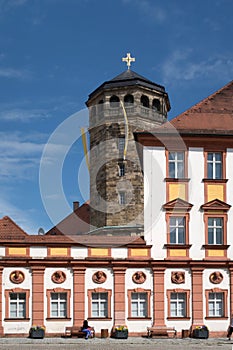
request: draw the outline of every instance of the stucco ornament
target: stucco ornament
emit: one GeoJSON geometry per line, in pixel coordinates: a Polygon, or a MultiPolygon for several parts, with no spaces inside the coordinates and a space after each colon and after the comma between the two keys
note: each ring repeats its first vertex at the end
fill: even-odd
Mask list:
{"type": "Polygon", "coordinates": [[[102,271],[98,271],[94,273],[92,277],[93,282],[99,284],[103,283],[105,282],[107,278],[106,274],[102,271]]]}
{"type": "Polygon", "coordinates": [[[218,284],[222,282],[223,278],[223,276],[221,272],[217,271],[213,272],[212,274],[210,274],[209,278],[210,282],[215,283],[213,284],[218,284]]]}
{"type": "Polygon", "coordinates": [[[172,272],[171,275],[171,279],[172,283],[178,284],[185,283],[185,272],[179,271],[174,271],[176,272],[172,272]]]}
{"type": "Polygon", "coordinates": [[[16,270],[14,271],[10,274],[10,280],[12,283],[19,284],[23,282],[25,278],[24,273],[22,271],[16,270]]]}
{"type": "Polygon", "coordinates": [[[54,272],[51,277],[51,278],[53,282],[58,284],[62,283],[66,280],[66,276],[64,272],[59,270],[55,272],[54,272]]]}
{"type": "Polygon", "coordinates": [[[132,277],[133,282],[139,284],[141,284],[145,282],[146,278],[146,277],[145,273],[141,271],[138,271],[134,273],[132,277]]]}

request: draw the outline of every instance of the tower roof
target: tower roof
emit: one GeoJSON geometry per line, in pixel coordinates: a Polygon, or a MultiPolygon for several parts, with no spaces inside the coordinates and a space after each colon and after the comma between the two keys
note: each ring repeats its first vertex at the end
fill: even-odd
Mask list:
{"type": "Polygon", "coordinates": [[[131,86],[135,86],[135,85],[144,87],[152,89],[166,94],[165,89],[162,85],[157,84],[153,82],[133,71],[129,69],[128,69],[110,80],[105,82],[102,84],[89,95],[89,100],[91,99],[102,90],[107,90],[119,87],[131,86]]]}

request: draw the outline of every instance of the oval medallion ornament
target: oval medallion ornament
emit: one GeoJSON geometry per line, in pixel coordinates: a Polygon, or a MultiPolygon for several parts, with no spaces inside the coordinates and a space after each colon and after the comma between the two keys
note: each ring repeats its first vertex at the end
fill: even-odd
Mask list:
{"type": "Polygon", "coordinates": [[[181,271],[175,271],[177,272],[172,272],[171,275],[171,279],[172,283],[178,284],[185,283],[185,273],[181,271]]]}
{"type": "Polygon", "coordinates": [[[59,284],[63,283],[66,279],[66,276],[64,272],[62,271],[57,271],[53,273],[51,278],[54,283],[59,284]]]}
{"type": "Polygon", "coordinates": [[[10,274],[10,280],[12,283],[19,284],[23,282],[25,278],[24,273],[22,271],[16,270],[14,271],[10,274]]]}
{"type": "Polygon", "coordinates": [[[214,284],[218,284],[222,282],[223,278],[223,276],[221,272],[217,271],[213,272],[212,275],[211,273],[209,278],[210,282],[212,282],[214,284]]]}
{"type": "Polygon", "coordinates": [[[105,282],[107,278],[106,274],[102,271],[98,271],[94,273],[92,277],[93,282],[99,284],[103,283],[105,282]]]}
{"type": "Polygon", "coordinates": [[[138,271],[134,273],[132,277],[133,282],[139,284],[141,284],[145,282],[146,278],[146,277],[145,273],[141,271],[138,271]]]}

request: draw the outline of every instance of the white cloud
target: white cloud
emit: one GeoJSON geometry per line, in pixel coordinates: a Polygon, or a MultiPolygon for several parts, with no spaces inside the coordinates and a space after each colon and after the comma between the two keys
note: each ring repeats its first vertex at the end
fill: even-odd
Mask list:
{"type": "Polygon", "coordinates": [[[50,117],[48,111],[41,109],[34,109],[30,110],[20,109],[10,109],[12,110],[7,110],[0,112],[0,119],[3,120],[10,121],[14,121],[27,122],[32,120],[33,119],[42,119],[50,117]]]}
{"type": "Polygon", "coordinates": [[[173,82],[197,80],[199,78],[210,78],[212,77],[231,80],[233,72],[233,56],[216,55],[201,61],[197,61],[195,53],[190,49],[186,50],[177,50],[173,52],[171,56],[167,58],[162,67],[163,79],[165,83],[173,81],[173,82]]]}
{"type": "Polygon", "coordinates": [[[160,7],[152,1],[144,0],[122,0],[123,4],[135,7],[137,7],[139,12],[140,12],[147,21],[150,20],[155,20],[159,22],[164,22],[166,19],[166,12],[160,7]]]}
{"type": "Polygon", "coordinates": [[[6,12],[23,5],[27,2],[29,1],[27,0],[0,0],[0,13],[6,12]]]}
{"type": "Polygon", "coordinates": [[[30,78],[31,74],[29,71],[16,69],[12,68],[0,68],[0,77],[7,78],[25,79],[26,79],[30,78]]]}
{"type": "Polygon", "coordinates": [[[2,198],[2,195],[0,198],[0,218],[5,217],[3,216],[8,216],[19,226],[28,234],[37,232],[37,225],[31,221],[30,214],[25,213],[25,210],[21,210],[7,200],[2,198]]]}

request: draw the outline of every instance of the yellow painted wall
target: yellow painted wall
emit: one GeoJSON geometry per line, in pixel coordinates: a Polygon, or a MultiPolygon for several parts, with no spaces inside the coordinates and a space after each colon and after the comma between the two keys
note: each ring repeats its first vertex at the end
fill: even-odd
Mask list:
{"type": "Polygon", "coordinates": [[[170,252],[170,256],[175,256],[173,257],[178,256],[186,256],[186,249],[171,249],[170,252]]]}
{"type": "Polygon", "coordinates": [[[146,249],[131,249],[131,256],[148,256],[148,250],[146,249]]]}
{"type": "Polygon", "coordinates": [[[222,201],[224,201],[224,185],[216,185],[208,184],[207,187],[207,200],[208,202],[217,198],[218,199],[222,201]]]}
{"type": "Polygon", "coordinates": [[[169,184],[169,201],[174,200],[172,199],[180,198],[184,200],[186,199],[185,186],[185,184],[180,184],[174,183],[176,184],[169,184]]]}
{"type": "Polygon", "coordinates": [[[208,256],[212,256],[215,257],[219,256],[223,257],[224,255],[224,250],[209,250],[208,252],[208,256]]]}
{"type": "Polygon", "coordinates": [[[68,249],[66,248],[50,248],[50,255],[55,256],[67,256],[68,254],[68,249]]]}
{"type": "Polygon", "coordinates": [[[91,248],[90,250],[91,256],[108,256],[108,249],[106,248],[91,248]]]}
{"type": "Polygon", "coordinates": [[[26,254],[26,247],[12,247],[8,248],[8,251],[9,255],[18,255],[25,256],[26,254]]]}

